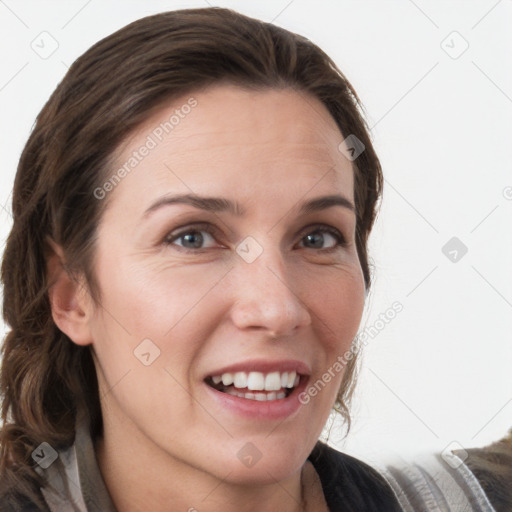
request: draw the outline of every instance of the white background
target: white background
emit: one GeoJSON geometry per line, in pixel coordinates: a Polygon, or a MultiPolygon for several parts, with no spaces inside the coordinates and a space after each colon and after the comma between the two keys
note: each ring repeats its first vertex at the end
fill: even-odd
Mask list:
{"type": "Polygon", "coordinates": [[[2,248],[11,224],[10,195],[18,158],[38,112],[64,75],[69,65],[95,42],[135,19],[165,10],[212,5],[232,7],[241,12],[277,24],[308,37],[332,57],[353,84],[366,107],[374,141],[384,169],[385,181],[384,201],[370,244],[375,273],[374,284],[362,326],[370,326],[397,300],[404,309],[367,344],[353,412],[354,426],[344,442],[337,428],[331,430],[330,443],[367,461],[376,461],[393,453],[408,454],[429,450],[442,450],[454,440],[466,447],[484,445],[502,437],[512,424],[512,264],[512,69],[511,0],[454,1],[398,0],[374,1],[306,1],[302,0],[209,2],[69,0],[65,2],[1,0],[0,5],[0,106],[1,110],[0,237],[2,248]],[[468,247],[468,253],[453,263],[441,249],[454,235],[468,247]],[[44,60],[32,48],[46,30],[59,46],[53,54],[44,60]]]}

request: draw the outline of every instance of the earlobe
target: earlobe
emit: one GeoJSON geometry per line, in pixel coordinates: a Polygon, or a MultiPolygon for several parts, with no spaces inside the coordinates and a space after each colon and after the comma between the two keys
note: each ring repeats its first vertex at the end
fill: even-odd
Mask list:
{"type": "Polygon", "coordinates": [[[80,282],[67,271],[62,248],[49,238],[48,242],[53,251],[47,260],[47,275],[49,286],[48,295],[53,319],[58,328],[70,338],[74,343],[84,346],[92,343],[91,333],[89,323],[91,312],[89,296],[84,284],[80,282]]]}

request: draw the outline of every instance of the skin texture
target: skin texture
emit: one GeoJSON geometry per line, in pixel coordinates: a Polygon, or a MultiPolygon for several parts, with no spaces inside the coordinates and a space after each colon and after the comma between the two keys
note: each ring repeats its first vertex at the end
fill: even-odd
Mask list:
{"type": "MultiPolygon", "coordinates": [[[[354,203],[352,165],[337,148],[344,138],[324,106],[316,99],[290,89],[253,92],[229,85],[218,85],[192,95],[198,103],[104,199],[110,202],[100,224],[95,267],[102,292],[101,308],[94,307],[85,286],[77,286],[62,272],[51,292],[52,312],[57,325],[77,344],[93,346],[101,394],[105,436],[96,443],[98,463],[115,505],[120,512],[184,510],[212,511],[301,510],[301,472],[308,495],[318,495],[319,482],[311,465],[304,463],[320,435],[331,409],[342,378],[342,370],[311,401],[283,420],[246,419],[214,402],[203,378],[226,365],[250,359],[274,360],[295,359],[305,362],[311,370],[310,383],[315,382],[350,346],[357,332],[364,304],[364,282],[354,240],[356,220],[354,210],[339,206],[301,215],[297,211],[304,200],[337,193],[354,203]],[[223,197],[238,201],[246,211],[245,216],[200,211],[189,205],[165,206],[143,219],[143,212],[161,196],[179,193],[223,197]],[[147,337],[160,349],[160,355],[147,367],[133,354],[139,344],[147,337]],[[255,239],[264,252],[249,264],[235,250],[248,235],[255,239]],[[236,453],[249,441],[263,454],[252,468],[242,464],[236,453]],[[319,241],[306,237],[319,232],[316,223],[339,229],[347,244],[341,247],[330,233],[317,234],[319,241]],[[173,234],[199,231],[201,249],[194,249],[194,234],[165,243],[173,234]],[[211,235],[191,223],[210,224],[216,231],[211,235]]],[[[188,100],[189,96],[162,107],[119,148],[113,171],[122,166],[156,128],[188,100]]]]}

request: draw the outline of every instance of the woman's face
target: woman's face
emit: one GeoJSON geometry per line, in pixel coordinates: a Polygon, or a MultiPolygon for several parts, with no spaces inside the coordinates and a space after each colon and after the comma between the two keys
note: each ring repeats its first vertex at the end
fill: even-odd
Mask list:
{"type": "Polygon", "coordinates": [[[123,178],[103,187],[110,203],[99,225],[96,270],[102,293],[101,308],[94,309],[88,324],[96,358],[105,426],[133,456],[137,464],[151,455],[153,461],[175,461],[227,480],[264,482],[287,477],[300,469],[321,433],[335,399],[344,372],[334,363],[348,350],[358,328],[364,303],[364,281],[356,250],[352,163],[337,149],[343,137],[321,102],[292,90],[250,92],[223,84],[188,96],[161,109],[122,146],[111,174],[123,178]],[[318,392],[303,406],[298,396],[317,381],[318,392]],[[339,202],[314,203],[308,208],[304,205],[323,196],[339,196],[339,202]],[[183,195],[198,196],[201,200],[182,202],[165,200],[183,195]],[[291,393],[286,386],[296,382],[292,372],[299,374],[299,383],[291,393]],[[229,385],[230,373],[237,386],[229,385]],[[212,387],[224,375],[224,380],[212,387]]]}

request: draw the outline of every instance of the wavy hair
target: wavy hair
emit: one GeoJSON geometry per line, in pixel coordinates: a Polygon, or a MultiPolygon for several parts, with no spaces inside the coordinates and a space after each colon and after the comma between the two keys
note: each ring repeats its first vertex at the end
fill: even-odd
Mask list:
{"type": "MultiPolygon", "coordinates": [[[[114,152],[127,137],[159,107],[183,95],[220,82],[258,90],[292,88],[301,94],[314,96],[326,106],[344,136],[354,135],[365,145],[365,151],[353,162],[356,217],[356,246],[368,292],[370,285],[367,240],[376,216],[383,183],[381,167],[371,142],[361,103],[352,86],[330,58],[308,39],[278,27],[223,8],[207,8],[170,11],[139,19],[98,42],[74,62],[39,114],[20,158],[14,183],[12,202],[13,223],[2,260],[1,277],[4,286],[3,315],[9,330],[3,342],[0,384],[2,426],[0,433],[0,500],[11,493],[27,496],[43,507],[40,491],[45,482],[36,471],[30,454],[43,440],[58,450],[68,447],[74,442],[76,414],[85,413],[90,420],[92,437],[101,434],[102,422],[97,379],[90,346],[77,346],[53,322],[48,293],[50,286],[47,264],[52,252],[51,241],[61,245],[67,265],[63,268],[71,277],[84,276],[94,303],[101,304],[101,293],[95,274],[95,248],[98,224],[109,200],[98,201],[93,194],[109,177],[114,152]]],[[[334,407],[351,426],[348,406],[355,380],[357,356],[348,361],[334,407]]]]}

